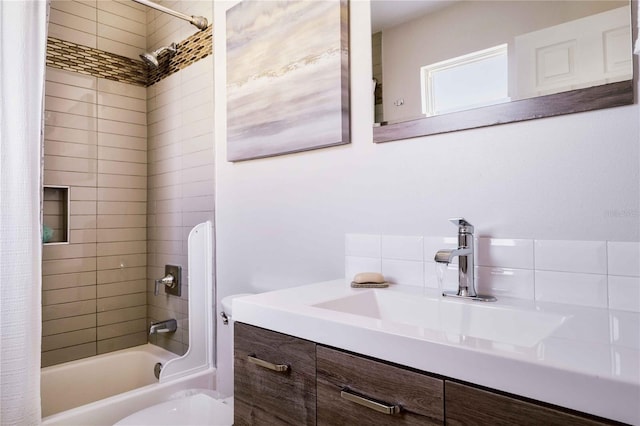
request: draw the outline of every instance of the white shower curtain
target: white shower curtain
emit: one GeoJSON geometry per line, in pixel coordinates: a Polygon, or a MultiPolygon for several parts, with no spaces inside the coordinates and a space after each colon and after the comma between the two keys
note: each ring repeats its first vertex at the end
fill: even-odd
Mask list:
{"type": "Polygon", "coordinates": [[[40,398],[41,298],[41,224],[40,213],[43,99],[48,6],[46,0],[2,0],[0,4],[0,305],[0,425],[38,425],[41,419],[40,398]]]}

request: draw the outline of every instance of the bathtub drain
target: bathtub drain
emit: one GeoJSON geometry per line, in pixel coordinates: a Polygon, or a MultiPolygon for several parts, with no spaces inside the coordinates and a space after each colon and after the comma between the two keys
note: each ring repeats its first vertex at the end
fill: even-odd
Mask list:
{"type": "Polygon", "coordinates": [[[157,379],[159,379],[160,373],[162,369],[162,364],[158,362],[158,363],[155,364],[154,369],[154,374],[157,379]]]}

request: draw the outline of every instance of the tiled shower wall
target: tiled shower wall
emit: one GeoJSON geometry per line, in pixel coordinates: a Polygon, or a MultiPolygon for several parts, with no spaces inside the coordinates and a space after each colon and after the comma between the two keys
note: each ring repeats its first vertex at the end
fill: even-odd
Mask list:
{"type": "MultiPolygon", "coordinates": [[[[70,244],[45,245],[43,252],[43,314],[42,365],[46,366],[145,343],[147,339],[146,326],[146,202],[147,193],[146,88],[47,66],[46,76],[44,185],[70,186],[70,244]]],[[[146,48],[146,15],[144,7],[128,1],[84,1],[54,0],[51,4],[49,37],[133,58],[146,48]]]]}
{"type": "MultiPolygon", "coordinates": [[[[188,297],[187,238],[192,227],[207,220],[213,221],[214,190],[213,115],[213,58],[211,55],[147,88],[149,162],[148,191],[148,234],[147,255],[148,273],[147,314],[149,322],[175,318],[178,322],[178,329],[175,333],[152,336],[149,341],[179,354],[184,354],[188,348],[188,297]],[[181,265],[183,282],[182,297],[166,296],[163,292],[158,296],[153,295],[153,280],[162,276],[166,264],[181,265]]],[[[148,48],[153,49],[183,40],[195,32],[193,26],[149,8],[148,12],[148,48]]],[[[169,3],[159,2],[189,15],[200,15],[212,19],[212,2],[177,1],[169,3]]]]}

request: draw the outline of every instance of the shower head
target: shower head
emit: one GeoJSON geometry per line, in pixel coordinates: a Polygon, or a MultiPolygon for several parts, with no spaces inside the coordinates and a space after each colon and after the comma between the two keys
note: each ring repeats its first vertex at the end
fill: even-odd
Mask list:
{"type": "Polygon", "coordinates": [[[145,52],[139,55],[140,57],[147,66],[151,68],[157,68],[159,65],[158,56],[167,51],[169,52],[170,56],[174,55],[177,51],[177,43],[173,43],[168,46],[162,47],[152,52],[145,52]]]}

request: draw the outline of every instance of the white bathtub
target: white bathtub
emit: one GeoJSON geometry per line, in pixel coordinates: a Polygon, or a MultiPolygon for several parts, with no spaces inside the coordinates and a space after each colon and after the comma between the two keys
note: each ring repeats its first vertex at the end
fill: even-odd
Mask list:
{"type": "Polygon", "coordinates": [[[41,369],[41,388],[43,425],[83,425],[112,425],[121,419],[135,412],[155,404],[166,401],[185,390],[192,389],[215,389],[215,369],[211,369],[172,381],[160,384],[154,375],[154,367],[157,362],[165,363],[177,355],[153,345],[147,344],[132,348],[41,369]]]}

